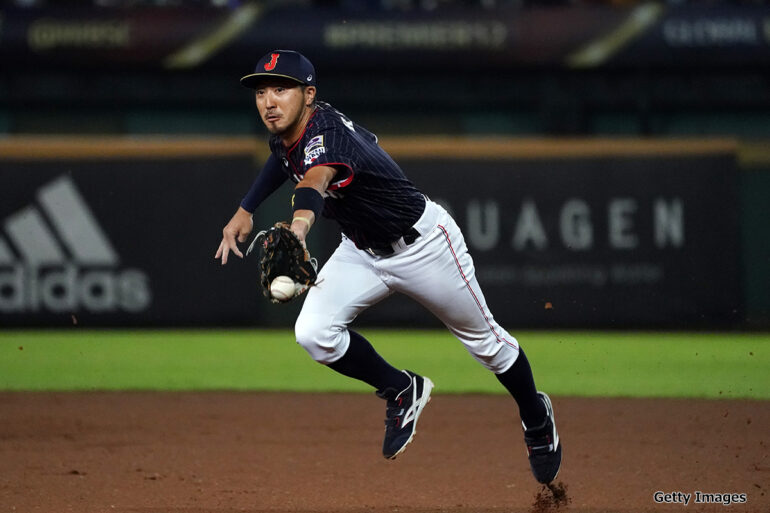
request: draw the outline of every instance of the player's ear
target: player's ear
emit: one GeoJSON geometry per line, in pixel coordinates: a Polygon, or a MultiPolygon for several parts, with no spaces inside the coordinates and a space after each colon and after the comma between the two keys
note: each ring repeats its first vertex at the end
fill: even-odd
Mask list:
{"type": "Polygon", "coordinates": [[[312,105],[315,101],[316,91],[316,87],[312,86],[306,86],[304,89],[305,103],[308,107],[312,105]]]}

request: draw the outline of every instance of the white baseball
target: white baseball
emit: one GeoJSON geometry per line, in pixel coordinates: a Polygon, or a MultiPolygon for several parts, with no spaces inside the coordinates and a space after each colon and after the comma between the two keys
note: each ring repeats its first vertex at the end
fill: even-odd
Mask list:
{"type": "Polygon", "coordinates": [[[270,292],[272,297],[280,301],[285,301],[293,297],[296,292],[296,286],[294,281],[289,276],[278,276],[270,283],[270,292]]]}

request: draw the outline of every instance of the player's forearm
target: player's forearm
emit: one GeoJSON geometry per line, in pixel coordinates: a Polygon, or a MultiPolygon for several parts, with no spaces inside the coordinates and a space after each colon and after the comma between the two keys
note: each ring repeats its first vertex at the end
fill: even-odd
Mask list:
{"type": "Polygon", "coordinates": [[[319,194],[323,196],[337,172],[334,168],[327,166],[316,166],[307,171],[307,172],[301,181],[299,181],[296,187],[297,189],[307,187],[315,189],[319,194]]]}
{"type": "Polygon", "coordinates": [[[336,173],[336,169],[326,166],[318,166],[309,170],[295,188],[295,193],[292,200],[294,212],[291,226],[292,230],[302,241],[322,211],[324,194],[336,173]]]}
{"type": "Polygon", "coordinates": [[[304,209],[294,210],[291,226],[291,230],[303,241],[315,221],[315,213],[311,210],[304,209]]]}

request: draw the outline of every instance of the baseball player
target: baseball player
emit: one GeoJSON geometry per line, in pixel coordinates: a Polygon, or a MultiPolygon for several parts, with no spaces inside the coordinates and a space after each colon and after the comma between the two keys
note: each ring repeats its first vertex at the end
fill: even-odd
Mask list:
{"type": "Polygon", "coordinates": [[[409,370],[398,370],[383,359],[363,336],[349,328],[351,323],[365,309],[396,292],[406,294],[425,306],[462,342],[474,358],[493,373],[514,398],[518,406],[532,472],[539,483],[551,483],[560,469],[562,450],[549,397],[536,389],[530,365],[517,340],[495,321],[477,281],[474,266],[461,231],[448,212],[416,189],[401,169],[378,144],[377,137],[316,96],[317,77],[312,63],[298,52],[277,49],[260,58],[254,73],[242,77],[241,84],[255,90],[257,111],[270,134],[271,155],[225,229],[215,257],[225,265],[231,252],[242,258],[237,242],[245,242],[253,227],[252,212],[288,178],[295,183],[291,229],[302,242],[321,216],[336,220],[342,230],[341,242],[319,273],[317,283],[309,289],[295,326],[296,341],[318,362],[346,376],[366,382],[376,390],[376,395],[387,401],[383,455],[390,460],[401,454],[413,437],[419,417],[431,397],[432,380],[409,370]]]}

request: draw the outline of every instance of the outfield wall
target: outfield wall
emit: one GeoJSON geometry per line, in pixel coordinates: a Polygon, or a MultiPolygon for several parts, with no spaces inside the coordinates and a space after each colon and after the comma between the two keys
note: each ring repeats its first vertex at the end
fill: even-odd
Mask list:
{"type": "MultiPolygon", "coordinates": [[[[762,148],[746,153],[732,140],[460,139],[412,138],[382,141],[419,187],[452,211],[465,233],[489,304],[501,324],[518,327],[669,328],[766,327],[770,314],[767,298],[767,209],[764,198],[770,189],[762,148]]],[[[223,227],[264,161],[266,144],[250,138],[206,139],[112,139],[8,138],[0,143],[0,326],[213,326],[234,325],[290,326],[300,304],[274,306],[259,295],[255,259],[219,266],[213,257],[223,227]]],[[[360,324],[434,326],[438,323],[412,300],[391,298],[361,315],[360,324]]],[[[256,213],[256,229],[289,215],[288,184],[256,213]]],[[[334,222],[319,223],[309,241],[311,251],[324,261],[339,240],[334,222]]]]}

